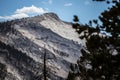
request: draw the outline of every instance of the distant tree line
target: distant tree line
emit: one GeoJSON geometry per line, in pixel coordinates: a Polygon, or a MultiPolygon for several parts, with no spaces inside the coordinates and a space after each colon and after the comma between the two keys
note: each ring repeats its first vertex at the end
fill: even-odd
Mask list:
{"type": "MultiPolygon", "coordinates": [[[[7,60],[10,61],[11,64],[14,65],[14,68],[15,66],[18,70],[20,74],[26,76],[24,75],[29,75],[30,79],[31,80],[41,80],[43,78],[42,75],[36,74],[39,73],[40,70],[43,71],[41,70],[42,66],[38,68],[37,66],[40,66],[40,64],[36,63],[33,59],[26,55],[26,53],[24,53],[16,49],[12,46],[6,44],[0,41],[0,50],[1,48],[0,53],[0,55],[2,55],[6,56],[7,60]],[[5,52],[1,51],[4,50],[7,52],[5,52]],[[23,63],[24,65],[25,66],[22,65],[23,63]]],[[[4,80],[8,73],[7,72],[7,66],[1,63],[0,64],[0,80],[4,80]]]]}

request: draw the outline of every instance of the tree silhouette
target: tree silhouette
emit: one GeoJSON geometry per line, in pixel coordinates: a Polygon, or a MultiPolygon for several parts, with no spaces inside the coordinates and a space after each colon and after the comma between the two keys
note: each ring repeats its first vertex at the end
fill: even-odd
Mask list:
{"type": "MultiPolygon", "coordinates": [[[[47,71],[46,68],[47,70],[46,63],[46,59],[47,61],[46,56],[46,44],[44,44],[44,58],[43,62],[44,66],[43,74],[44,76],[44,80],[47,80],[47,71]]],[[[44,41],[47,41],[48,40],[48,36],[46,37],[45,37],[44,41]]]]}
{"type": "Polygon", "coordinates": [[[7,70],[6,65],[5,65],[1,63],[0,64],[0,80],[4,80],[7,74],[7,70]]]}
{"type": "Polygon", "coordinates": [[[46,50],[44,45],[44,73],[43,71],[44,76],[44,80],[47,80],[47,75],[46,77],[47,72],[46,67],[46,50]]]}
{"type": "MultiPolygon", "coordinates": [[[[99,17],[99,20],[103,23],[100,25],[97,20],[90,21],[88,25],[81,25],[79,26],[82,30],[83,29],[81,32],[87,29],[88,31],[87,35],[81,36],[86,39],[86,47],[82,49],[81,50],[82,57],[81,55],[80,60],[77,61],[79,68],[80,72],[79,75],[80,75],[82,80],[119,80],[120,78],[120,62],[119,64],[120,58],[120,2],[118,1],[111,1],[116,4],[109,9],[103,12],[99,17]],[[106,34],[105,37],[103,37],[99,35],[102,30],[106,34]],[[92,27],[92,23],[94,23],[96,24],[96,28],[92,27]],[[83,28],[85,29],[82,28],[86,26],[88,26],[88,28],[83,28]],[[99,34],[94,34],[96,32],[99,34]]],[[[107,1],[108,4],[108,0],[93,0],[96,1],[107,1]]],[[[78,26],[78,25],[74,25],[74,26],[78,26]]]]}
{"type": "Polygon", "coordinates": [[[79,22],[79,19],[77,15],[74,15],[73,21],[75,22],[79,22]]]}

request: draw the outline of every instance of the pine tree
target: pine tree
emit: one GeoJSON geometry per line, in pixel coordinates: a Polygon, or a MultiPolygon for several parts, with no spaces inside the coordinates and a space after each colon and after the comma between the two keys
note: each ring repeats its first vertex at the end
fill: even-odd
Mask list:
{"type": "Polygon", "coordinates": [[[75,79],[77,75],[77,73],[75,73],[74,63],[73,65],[71,62],[70,67],[71,70],[69,72],[67,79],[68,80],[75,80],[75,79]]]}
{"type": "Polygon", "coordinates": [[[44,50],[45,48],[44,53],[44,80],[47,80],[47,75],[46,77],[47,72],[46,67],[46,50],[44,45],[44,50]]]}
{"type": "MultiPolygon", "coordinates": [[[[119,64],[120,58],[120,2],[112,1],[116,4],[113,7],[108,10],[104,11],[99,18],[102,23],[102,25],[99,25],[96,20],[93,20],[93,24],[94,23],[97,25],[96,28],[93,28],[91,22],[86,26],[89,26],[87,35],[82,36],[85,38],[86,38],[86,48],[81,49],[82,56],[80,58],[77,62],[79,66],[79,69],[81,73],[79,75],[81,76],[82,80],[119,80],[120,78],[120,62],[119,64]],[[106,35],[105,37],[101,37],[99,34],[102,30],[106,35]],[[93,35],[96,31],[98,34],[93,35]]],[[[101,1],[103,1],[104,0],[99,0],[101,1]]],[[[108,2],[108,0],[107,0],[107,4],[108,2]]]]}
{"type": "Polygon", "coordinates": [[[7,70],[6,65],[5,65],[1,63],[0,64],[0,80],[4,80],[7,74],[7,70]]]}
{"type": "Polygon", "coordinates": [[[79,22],[79,19],[77,15],[74,15],[73,21],[75,22],[79,22]]]}

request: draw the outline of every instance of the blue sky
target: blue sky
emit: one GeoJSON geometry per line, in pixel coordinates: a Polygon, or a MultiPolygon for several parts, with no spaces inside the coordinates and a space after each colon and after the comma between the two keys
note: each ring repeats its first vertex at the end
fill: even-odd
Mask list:
{"type": "Polygon", "coordinates": [[[1,9],[0,16],[0,21],[9,20],[18,18],[29,17],[34,16],[40,14],[38,15],[48,12],[53,12],[57,14],[62,20],[70,22],[71,20],[72,22],[73,16],[74,15],[78,15],[79,19],[80,19],[80,23],[84,23],[83,24],[88,22],[88,21],[92,19],[96,19],[100,14],[102,12],[106,9],[107,9],[108,5],[104,2],[100,3],[98,2],[94,2],[91,0],[0,0],[0,11],[1,9]]]}

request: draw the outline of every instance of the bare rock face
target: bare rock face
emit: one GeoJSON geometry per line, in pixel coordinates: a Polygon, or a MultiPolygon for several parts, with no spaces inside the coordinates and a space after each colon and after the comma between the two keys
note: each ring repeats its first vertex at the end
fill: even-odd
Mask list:
{"type": "Polygon", "coordinates": [[[67,77],[68,73],[70,69],[70,65],[71,63],[76,64],[78,57],[79,59],[80,53],[80,52],[82,40],[79,40],[77,33],[76,34],[70,23],[67,23],[61,20],[60,19],[55,13],[46,13],[40,16],[37,16],[30,18],[19,19],[0,23],[0,80],[43,80],[44,78],[43,74],[44,66],[44,55],[46,52],[46,71],[47,79],[52,80],[65,80],[67,77]]]}

